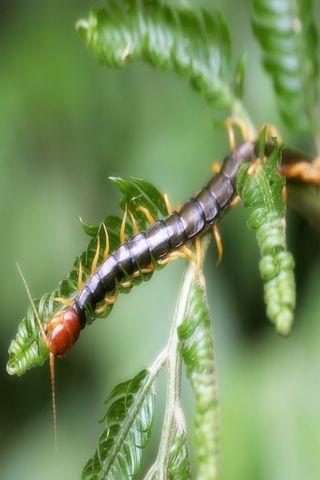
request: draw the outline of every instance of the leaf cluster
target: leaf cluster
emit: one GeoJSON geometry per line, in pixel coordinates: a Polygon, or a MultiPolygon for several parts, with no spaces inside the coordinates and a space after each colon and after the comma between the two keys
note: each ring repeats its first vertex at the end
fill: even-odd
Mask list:
{"type": "Polygon", "coordinates": [[[290,331],[293,320],[293,311],[295,307],[295,298],[294,261],[291,253],[287,251],[286,235],[285,206],[283,195],[285,184],[285,178],[280,175],[278,171],[282,156],[282,148],[275,139],[273,149],[269,157],[265,157],[265,128],[260,135],[260,159],[253,165],[246,164],[240,167],[237,177],[237,190],[243,205],[253,210],[248,221],[249,228],[255,231],[261,257],[259,264],[260,273],[264,283],[264,296],[267,308],[267,315],[276,326],[277,330],[280,334],[287,335],[290,331]]]}

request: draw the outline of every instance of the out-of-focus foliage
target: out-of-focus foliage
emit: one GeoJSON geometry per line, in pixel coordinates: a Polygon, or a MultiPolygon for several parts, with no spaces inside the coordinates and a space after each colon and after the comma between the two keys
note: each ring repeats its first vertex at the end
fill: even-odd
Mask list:
{"type": "Polygon", "coordinates": [[[319,113],[317,105],[319,100],[318,87],[318,41],[314,17],[313,0],[253,0],[253,22],[254,30],[263,50],[263,62],[273,81],[274,86],[278,96],[278,103],[283,118],[292,131],[302,132],[314,134],[319,113]]]}

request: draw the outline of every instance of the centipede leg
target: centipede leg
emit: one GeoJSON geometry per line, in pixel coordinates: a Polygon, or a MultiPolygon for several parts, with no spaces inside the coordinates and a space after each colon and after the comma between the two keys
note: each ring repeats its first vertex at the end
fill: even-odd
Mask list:
{"type": "Polygon", "coordinates": [[[201,271],[201,241],[200,236],[197,236],[195,239],[196,258],[196,273],[197,279],[200,275],[201,271]]]}
{"type": "Polygon", "coordinates": [[[100,237],[98,234],[97,241],[97,245],[95,255],[92,262],[91,269],[91,275],[93,275],[95,273],[100,254],[100,237]]]}
{"type": "Polygon", "coordinates": [[[165,192],[164,191],[163,196],[165,202],[167,213],[170,215],[173,211],[173,210],[172,206],[168,197],[168,194],[165,192]]]}
{"type": "Polygon", "coordinates": [[[105,304],[95,309],[95,314],[100,315],[100,314],[104,314],[105,313],[107,309],[107,305],[105,304]]]}
{"type": "Polygon", "coordinates": [[[186,254],[178,250],[175,250],[175,251],[168,253],[165,257],[157,261],[161,265],[165,265],[174,260],[176,260],[180,258],[186,258],[186,254]]]}
{"type": "Polygon", "coordinates": [[[126,241],[125,231],[126,225],[127,213],[128,209],[127,208],[127,204],[125,207],[124,215],[122,220],[119,234],[120,240],[120,244],[123,245],[126,241]]]}
{"type": "Polygon", "coordinates": [[[72,306],[74,302],[71,298],[55,297],[54,300],[55,301],[64,305],[70,307],[72,306]]]}
{"type": "Polygon", "coordinates": [[[95,313],[97,314],[101,314],[105,313],[109,305],[114,305],[117,299],[117,293],[116,293],[112,296],[106,296],[104,299],[104,305],[100,306],[101,307],[96,308],[95,313]]]}
{"type": "Polygon", "coordinates": [[[244,141],[249,141],[253,139],[252,135],[248,126],[244,120],[239,117],[235,116],[233,116],[232,119],[233,124],[238,126],[239,127],[244,141]]]}
{"type": "Polygon", "coordinates": [[[217,174],[221,171],[221,164],[217,162],[214,162],[211,167],[212,173],[217,174]]]}
{"type": "Polygon", "coordinates": [[[231,116],[233,117],[229,117],[225,122],[225,125],[227,129],[229,140],[230,147],[233,152],[237,147],[237,144],[235,136],[234,127],[235,125],[239,127],[243,140],[246,141],[252,140],[252,135],[248,126],[241,118],[235,116],[231,116]]]}
{"type": "Polygon", "coordinates": [[[155,221],[151,213],[148,208],[145,207],[141,205],[136,208],[136,211],[141,211],[145,216],[150,224],[154,224],[155,222],[155,221]]]}
{"type": "Polygon", "coordinates": [[[105,235],[105,247],[103,255],[103,259],[105,260],[107,259],[109,255],[110,245],[108,232],[106,227],[104,223],[102,224],[104,229],[105,235]]]}
{"type": "Polygon", "coordinates": [[[154,272],[154,268],[151,264],[149,267],[146,267],[142,268],[139,270],[134,271],[131,275],[132,278],[136,278],[140,276],[140,274],[147,274],[152,273],[154,272]]]}
{"type": "Polygon", "coordinates": [[[216,243],[218,250],[218,256],[216,264],[218,267],[221,262],[223,255],[223,247],[222,240],[219,229],[218,228],[216,224],[215,223],[212,227],[212,231],[215,238],[216,243]]]}
{"type": "Polygon", "coordinates": [[[95,314],[100,315],[105,313],[107,309],[108,305],[106,304],[104,305],[102,305],[102,306],[95,309],[95,314]]]}
{"type": "Polygon", "coordinates": [[[231,209],[236,207],[241,201],[240,197],[238,196],[240,195],[237,195],[231,200],[229,208],[231,209]]]}
{"type": "Polygon", "coordinates": [[[184,245],[179,248],[179,249],[181,253],[190,260],[196,263],[197,263],[197,257],[191,249],[190,249],[185,245],[184,245]]]}
{"type": "Polygon", "coordinates": [[[176,260],[182,258],[187,258],[187,259],[192,261],[197,264],[197,259],[195,254],[188,247],[184,246],[183,246],[178,249],[169,253],[163,258],[159,260],[158,261],[159,264],[164,265],[174,260],[176,260]]]}
{"type": "Polygon", "coordinates": [[[314,160],[316,161],[310,162],[303,161],[291,164],[282,165],[279,170],[280,174],[285,176],[289,179],[309,184],[320,185],[320,159],[314,160]]]}
{"type": "Polygon", "coordinates": [[[83,285],[83,271],[82,264],[81,260],[79,261],[78,272],[77,289],[79,293],[82,289],[83,285]]]}
{"type": "Polygon", "coordinates": [[[141,269],[141,273],[145,273],[146,274],[154,272],[154,268],[151,264],[149,267],[146,267],[141,269]]]}
{"type": "Polygon", "coordinates": [[[234,129],[233,128],[233,124],[232,120],[228,118],[225,122],[225,125],[227,129],[228,136],[230,148],[233,152],[237,147],[237,146],[234,129]]]}
{"type": "Polygon", "coordinates": [[[134,234],[136,234],[140,233],[140,229],[134,216],[132,212],[129,209],[129,213],[131,221],[133,226],[134,232],[134,234]]]}
{"type": "Polygon", "coordinates": [[[119,283],[121,283],[121,287],[122,286],[125,288],[130,288],[132,285],[132,281],[128,279],[127,280],[123,280],[119,283]]]}

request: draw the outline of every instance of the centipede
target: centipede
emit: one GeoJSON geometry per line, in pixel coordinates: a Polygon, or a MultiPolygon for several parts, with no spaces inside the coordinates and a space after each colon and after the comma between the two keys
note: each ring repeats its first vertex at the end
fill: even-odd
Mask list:
{"type": "MultiPolygon", "coordinates": [[[[151,225],[144,231],[139,232],[133,217],[131,219],[135,227],[136,235],[125,241],[125,224],[128,213],[127,207],[120,230],[120,247],[110,254],[107,228],[103,225],[106,237],[102,263],[97,266],[100,255],[100,241],[98,236],[96,255],[92,261],[91,274],[82,285],[82,267],[80,262],[78,270],[78,292],[74,299],[57,298],[67,307],[54,314],[53,318],[48,318],[45,327],[41,322],[38,315],[36,315],[43,340],[52,357],[63,358],[69,353],[87,324],[91,313],[101,314],[116,301],[119,288],[129,288],[132,279],[153,272],[155,263],[164,265],[170,261],[180,257],[186,257],[197,262],[197,257],[187,245],[194,241],[197,246],[197,240],[211,229],[217,241],[220,261],[222,252],[222,244],[217,224],[228,209],[237,203],[236,179],[239,167],[247,163],[254,163],[258,158],[258,141],[246,140],[230,152],[225,158],[218,171],[204,187],[178,209],[173,210],[166,195],[165,198],[168,214],[166,218],[154,222],[150,212],[141,207],[151,225]]],[[[302,157],[299,153],[283,149],[283,162],[285,166],[288,158],[298,163],[302,157]]],[[[266,154],[272,152],[273,145],[265,144],[266,154]]],[[[38,313],[33,305],[34,314],[38,313]]],[[[315,183],[320,183],[319,177],[315,183]]]]}
{"type": "MultiPolygon", "coordinates": [[[[165,265],[171,261],[182,257],[197,262],[201,255],[199,242],[202,235],[212,231],[216,240],[219,254],[218,263],[221,259],[223,250],[222,243],[217,223],[229,209],[238,204],[240,199],[237,192],[237,177],[240,167],[255,162],[259,159],[258,142],[244,137],[242,143],[236,145],[233,132],[229,138],[232,149],[210,180],[197,194],[185,202],[181,207],[173,209],[166,194],[164,198],[167,214],[163,219],[155,221],[149,211],[143,206],[138,207],[146,218],[149,225],[144,231],[139,231],[139,227],[131,211],[125,205],[123,218],[120,228],[120,246],[111,252],[108,231],[104,224],[105,241],[102,256],[100,236],[97,236],[96,250],[90,272],[83,284],[83,274],[81,260],[78,265],[78,292],[71,298],[54,298],[55,301],[62,303],[63,307],[42,323],[25,278],[20,268],[18,269],[24,283],[45,348],[49,350],[54,423],[56,432],[55,382],[54,359],[66,357],[79,338],[81,332],[92,318],[92,313],[97,316],[102,315],[115,303],[119,292],[131,288],[132,281],[153,274],[156,265],[165,265]],[[129,214],[135,234],[126,240],[126,219],[129,214]],[[189,246],[195,244],[195,249],[189,246]]],[[[283,165],[294,158],[293,166],[302,161],[306,163],[306,157],[296,152],[283,149],[283,165]]],[[[292,174],[290,168],[286,168],[286,175],[294,180],[301,181],[301,172],[295,168],[292,174]]],[[[275,146],[267,143],[265,146],[266,154],[270,154],[275,146]]],[[[320,185],[320,173],[312,182],[320,185]]],[[[281,174],[281,165],[278,172],[281,174]]]]}
{"type": "MultiPolygon", "coordinates": [[[[105,307],[111,303],[115,302],[118,283],[125,286],[132,276],[138,276],[140,272],[147,272],[152,271],[152,264],[156,261],[165,261],[173,257],[186,254],[192,257],[191,250],[187,248],[183,249],[190,242],[211,229],[228,209],[235,194],[235,186],[236,174],[239,166],[244,160],[251,161],[255,158],[254,146],[253,142],[245,142],[238,149],[227,156],[222,165],[221,169],[198,194],[190,199],[178,210],[172,210],[168,207],[169,214],[167,218],[152,223],[146,231],[138,233],[128,241],[122,243],[118,249],[110,254],[106,251],[104,260],[89,278],[78,293],[72,304],[48,320],[45,330],[44,339],[47,347],[53,356],[61,358],[67,355],[79,337],[81,331],[87,325],[87,311],[95,311],[105,307]]],[[[99,257],[98,249],[95,259],[99,257]]]]}

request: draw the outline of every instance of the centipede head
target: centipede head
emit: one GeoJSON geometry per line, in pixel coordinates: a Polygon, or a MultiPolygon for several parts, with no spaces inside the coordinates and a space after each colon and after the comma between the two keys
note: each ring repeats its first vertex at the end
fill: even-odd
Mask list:
{"type": "Polygon", "coordinates": [[[76,311],[72,307],[57,313],[47,324],[45,331],[46,339],[46,345],[54,357],[62,358],[67,355],[78,338],[81,330],[80,320],[76,311]]]}
{"type": "Polygon", "coordinates": [[[67,350],[69,351],[72,345],[77,339],[77,321],[78,316],[73,309],[69,309],[64,312],[61,312],[51,320],[45,329],[41,321],[40,316],[34,301],[29,287],[21,269],[17,263],[16,265],[25,288],[36,319],[44,342],[50,352],[50,373],[51,381],[52,403],[54,434],[55,449],[57,452],[57,430],[56,407],[55,380],[55,357],[59,356],[59,352],[65,355],[67,350]],[[56,333],[55,329],[61,325],[62,327],[56,333]],[[64,332],[59,336],[58,334],[60,330],[64,332]],[[46,330],[50,330],[50,335],[49,337],[46,330]],[[69,338],[67,343],[65,338],[69,338]],[[63,347],[62,343],[64,338],[64,345],[63,347]]]}

